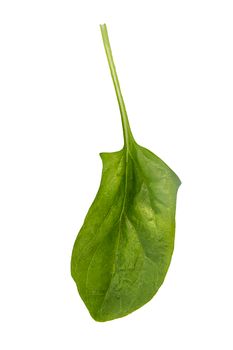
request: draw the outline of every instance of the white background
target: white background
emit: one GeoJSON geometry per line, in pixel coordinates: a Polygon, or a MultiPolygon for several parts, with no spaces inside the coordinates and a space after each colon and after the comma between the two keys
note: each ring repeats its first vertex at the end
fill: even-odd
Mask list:
{"type": "Polygon", "coordinates": [[[232,329],[233,325],[233,224],[232,154],[233,84],[233,1],[182,0],[158,1],[103,1],[1,0],[0,5],[0,251],[0,348],[4,350],[13,349],[33,350],[112,349],[139,349],[180,350],[233,349],[232,329]],[[99,186],[102,165],[98,153],[104,151],[116,151],[122,147],[123,140],[119,113],[98,24],[107,23],[115,61],[133,132],[136,140],[162,158],[178,175],[182,181],[178,196],[176,242],[172,262],[164,284],[151,302],[127,317],[106,323],[95,322],[90,316],[79,296],[70,274],[70,258],[74,240],[99,186]]]}

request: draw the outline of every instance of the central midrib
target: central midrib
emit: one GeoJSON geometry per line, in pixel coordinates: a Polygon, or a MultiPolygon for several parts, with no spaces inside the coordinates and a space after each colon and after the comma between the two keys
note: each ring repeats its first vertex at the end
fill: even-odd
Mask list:
{"type": "Polygon", "coordinates": [[[127,196],[128,186],[128,167],[129,151],[127,147],[124,147],[125,151],[125,177],[124,196],[122,205],[122,209],[119,218],[119,227],[117,241],[115,250],[115,254],[112,268],[112,272],[108,288],[107,287],[102,303],[101,301],[100,313],[101,313],[103,308],[106,297],[111,287],[112,282],[114,274],[116,270],[116,266],[117,254],[119,246],[121,233],[121,228],[122,218],[124,213],[126,200],[127,196]]]}

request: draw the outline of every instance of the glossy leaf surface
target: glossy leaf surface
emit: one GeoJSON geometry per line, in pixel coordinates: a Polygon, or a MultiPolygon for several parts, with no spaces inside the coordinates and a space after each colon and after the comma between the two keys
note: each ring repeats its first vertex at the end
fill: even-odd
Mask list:
{"type": "Polygon", "coordinates": [[[83,225],[74,244],[71,263],[71,274],[77,285],[78,290],[92,317],[98,321],[106,321],[125,316],[148,302],[155,294],[163,282],[173,254],[175,227],[176,196],[180,181],[176,174],[159,158],[148,150],[140,146],[135,142],[131,132],[112,57],[106,26],[102,25],[101,30],[106,52],[118,100],[121,114],[125,144],[121,151],[101,154],[103,165],[101,184],[95,199],[88,212],[83,225]]]}

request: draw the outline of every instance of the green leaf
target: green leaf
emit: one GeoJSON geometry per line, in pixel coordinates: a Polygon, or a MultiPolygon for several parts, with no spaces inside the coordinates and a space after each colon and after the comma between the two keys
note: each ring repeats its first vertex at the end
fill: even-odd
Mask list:
{"type": "Polygon", "coordinates": [[[159,158],[147,149],[138,145],[132,135],[112,56],[106,25],[100,25],[105,49],[119,105],[122,122],[124,138],[124,148],[117,152],[101,154],[103,166],[101,183],[97,195],[88,212],[83,225],[74,244],[71,262],[71,273],[79,292],[91,315],[97,321],[106,321],[125,316],[148,302],[155,294],[163,282],[170,263],[174,246],[176,197],[180,181],[176,174],[159,158]]]}

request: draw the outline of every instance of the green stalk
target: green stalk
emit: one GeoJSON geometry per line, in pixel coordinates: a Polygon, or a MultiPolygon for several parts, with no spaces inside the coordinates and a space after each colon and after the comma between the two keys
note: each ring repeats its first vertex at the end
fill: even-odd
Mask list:
{"type": "Polygon", "coordinates": [[[119,82],[114,62],[113,58],[109,39],[106,24],[102,24],[104,25],[100,25],[103,42],[108,62],[113,82],[118,102],[120,111],[123,130],[124,142],[127,149],[129,148],[130,143],[133,139],[133,138],[130,127],[126,110],[125,105],[121,91],[119,82]]]}

